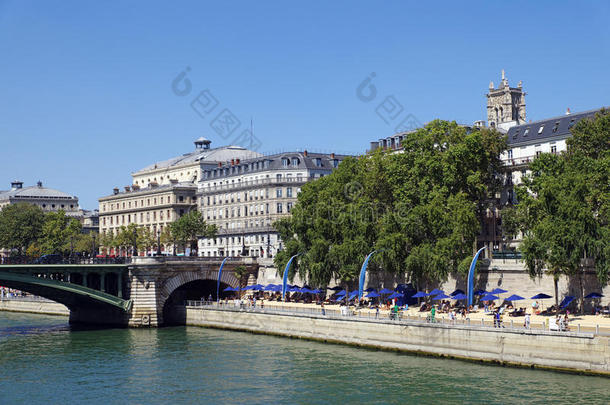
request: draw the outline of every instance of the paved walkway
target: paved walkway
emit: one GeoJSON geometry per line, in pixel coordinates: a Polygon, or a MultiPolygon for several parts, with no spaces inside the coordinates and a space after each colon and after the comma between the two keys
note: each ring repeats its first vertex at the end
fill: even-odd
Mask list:
{"type": "MultiPolygon", "coordinates": [[[[604,332],[610,333],[610,317],[599,315],[587,315],[569,314],[569,327],[571,331],[577,331],[579,324],[582,332],[593,332],[598,328],[604,332]]],[[[316,304],[292,303],[287,303],[264,300],[265,308],[276,308],[289,311],[293,310],[296,312],[321,312],[321,306],[316,304]]],[[[456,314],[456,324],[468,323],[468,318],[471,325],[482,323],[487,326],[493,326],[493,316],[491,312],[485,313],[482,308],[478,311],[469,313],[466,318],[456,314]]],[[[554,316],[532,314],[531,308],[526,309],[530,315],[530,324],[532,329],[547,329],[549,322],[554,316]]],[[[411,308],[405,311],[401,311],[401,318],[405,319],[420,320],[425,321],[431,311],[419,312],[419,307],[411,308]]],[[[509,316],[507,314],[503,316],[503,323],[507,328],[512,323],[514,327],[522,328],[524,323],[525,316],[515,317],[509,316]]],[[[356,315],[369,318],[374,318],[376,313],[376,309],[369,309],[367,308],[357,309],[353,306],[349,308],[356,315]]],[[[334,313],[340,313],[341,309],[339,304],[325,304],[325,310],[334,313]]],[[[436,312],[436,319],[441,322],[449,322],[450,317],[448,313],[442,313],[436,312]]],[[[380,309],[379,317],[388,319],[390,315],[390,311],[385,309],[380,309]]],[[[257,306],[260,306],[262,300],[257,300],[257,306]]]]}

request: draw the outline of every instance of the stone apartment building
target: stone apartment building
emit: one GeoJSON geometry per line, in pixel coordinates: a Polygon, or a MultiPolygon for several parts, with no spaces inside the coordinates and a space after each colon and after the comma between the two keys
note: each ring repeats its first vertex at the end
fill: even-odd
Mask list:
{"type": "Polygon", "coordinates": [[[283,246],[273,226],[274,221],[289,216],[303,184],[330,174],[346,156],[342,155],[301,152],[296,151],[243,160],[239,159],[232,160],[229,164],[219,164],[215,167],[203,171],[198,190],[199,208],[207,222],[218,226],[217,238],[202,238],[199,242],[199,254],[203,256],[248,256],[270,258],[283,246]]]}
{"type": "Polygon", "coordinates": [[[105,234],[109,233],[116,234],[121,226],[126,226],[132,223],[146,227],[154,234],[162,232],[165,227],[189,211],[197,208],[197,183],[201,178],[203,171],[234,160],[260,156],[258,152],[251,151],[239,146],[225,146],[217,148],[210,148],[211,141],[204,138],[199,138],[194,142],[195,150],[177,157],[152,164],[132,174],[132,184],[124,187],[124,189],[114,188],[112,194],[99,199],[99,225],[100,233],[105,234]]]}

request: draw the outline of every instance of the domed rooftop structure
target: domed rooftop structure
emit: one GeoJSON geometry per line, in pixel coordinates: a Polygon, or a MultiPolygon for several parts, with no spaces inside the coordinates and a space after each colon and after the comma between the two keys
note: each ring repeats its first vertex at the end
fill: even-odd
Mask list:
{"type": "Polygon", "coordinates": [[[39,181],[36,186],[24,187],[22,182],[18,181],[11,182],[11,189],[0,193],[0,200],[12,198],[21,198],[25,199],[32,198],[41,199],[39,198],[62,199],[76,199],[76,197],[55,189],[43,187],[42,182],[39,181]]]}

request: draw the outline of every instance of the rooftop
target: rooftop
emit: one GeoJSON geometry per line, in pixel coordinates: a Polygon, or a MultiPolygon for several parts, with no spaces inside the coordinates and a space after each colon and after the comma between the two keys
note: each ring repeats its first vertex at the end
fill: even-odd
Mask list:
{"type": "Polygon", "coordinates": [[[6,200],[12,198],[20,198],[27,199],[25,198],[48,199],[77,199],[77,197],[71,195],[55,189],[43,187],[41,182],[38,182],[38,186],[22,187],[22,182],[16,181],[12,183],[12,188],[7,191],[0,191],[0,200],[6,200]]]}
{"type": "Polygon", "coordinates": [[[195,141],[197,148],[193,151],[164,161],[156,162],[132,174],[136,175],[142,172],[161,169],[167,169],[176,166],[199,162],[202,164],[214,165],[218,162],[226,162],[236,158],[242,159],[263,156],[259,153],[240,146],[233,145],[214,148],[197,147],[200,145],[205,145],[209,146],[210,141],[202,137],[195,141]]]}
{"type": "Polygon", "coordinates": [[[528,143],[535,143],[550,138],[558,138],[571,136],[571,128],[584,118],[589,118],[594,117],[596,113],[602,110],[603,108],[576,113],[571,113],[564,115],[514,126],[508,129],[507,136],[508,145],[528,143]]]}

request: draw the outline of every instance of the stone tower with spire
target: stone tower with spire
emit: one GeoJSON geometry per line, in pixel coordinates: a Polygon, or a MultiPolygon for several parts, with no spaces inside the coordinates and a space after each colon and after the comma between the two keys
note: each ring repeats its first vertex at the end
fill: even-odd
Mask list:
{"type": "Polygon", "coordinates": [[[521,81],[520,80],[516,88],[509,86],[504,70],[502,70],[502,76],[500,85],[496,89],[492,80],[489,85],[489,91],[487,94],[487,118],[489,126],[506,130],[512,126],[524,123],[526,119],[525,98],[526,93],[523,90],[521,81]]]}

